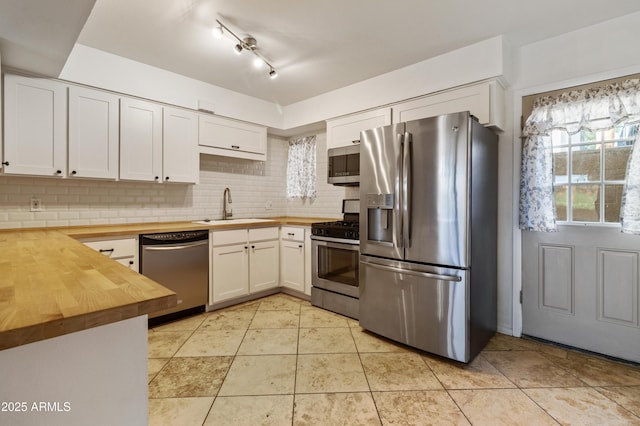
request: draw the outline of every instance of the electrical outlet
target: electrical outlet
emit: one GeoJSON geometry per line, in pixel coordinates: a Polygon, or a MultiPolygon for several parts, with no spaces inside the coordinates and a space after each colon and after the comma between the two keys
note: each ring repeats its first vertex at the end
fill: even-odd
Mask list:
{"type": "Polygon", "coordinates": [[[269,200],[265,202],[265,209],[267,210],[271,210],[273,208],[273,204],[271,200],[269,200]]]}
{"type": "Polygon", "coordinates": [[[32,198],[30,201],[30,211],[33,212],[38,212],[43,210],[41,200],[38,198],[32,198]]]}

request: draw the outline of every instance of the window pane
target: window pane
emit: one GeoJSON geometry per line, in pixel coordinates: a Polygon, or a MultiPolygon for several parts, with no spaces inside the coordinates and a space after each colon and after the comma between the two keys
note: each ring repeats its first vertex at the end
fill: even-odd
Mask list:
{"type": "Polygon", "coordinates": [[[576,185],[572,187],[572,191],[571,204],[573,221],[582,222],[600,222],[600,217],[599,213],[600,209],[600,185],[576,185]]]}
{"type": "Polygon", "coordinates": [[[605,149],[604,155],[605,159],[604,180],[624,180],[625,176],[628,159],[632,150],[632,146],[625,146],[617,142],[612,143],[608,143],[604,145],[605,149]]]}
{"type": "Polygon", "coordinates": [[[600,180],[600,145],[579,146],[572,148],[572,172],[571,179],[572,183],[583,182],[591,182],[600,180]],[[598,150],[594,148],[598,146],[598,150]]]}
{"type": "Polygon", "coordinates": [[[553,164],[554,180],[554,184],[563,184],[568,183],[568,172],[567,168],[568,148],[566,147],[564,148],[554,148],[553,153],[553,164]]]}
{"type": "Polygon", "coordinates": [[[605,217],[605,222],[612,222],[616,223],[620,221],[621,198],[622,198],[623,185],[622,184],[618,185],[605,185],[605,209],[604,213],[605,217]]]}
{"type": "Polygon", "coordinates": [[[558,221],[567,221],[567,187],[568,186],[564,185],[554,187],[556,215],[558,221]]]}

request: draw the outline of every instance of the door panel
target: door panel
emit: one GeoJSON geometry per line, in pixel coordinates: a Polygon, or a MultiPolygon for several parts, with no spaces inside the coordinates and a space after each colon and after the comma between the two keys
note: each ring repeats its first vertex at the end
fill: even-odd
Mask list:
{"type": "Polygon", "coordinates": [[[413,212],[410,222],[410,240],[405,242],[405,260],[444,265],[469,266],[467,242],[468,212],[468,184],[469,168],[468,135],[468,113],[461,113],[408,122],[405,130],[412,135],[411,150],[412,164],[410,168],[410,194],[408,202],[413,212]]]}
{"type": "Polygon", "coordinates": [[[640,247],[637,236],[622,234],[617,227],[559,226],[556,233],[523,232],[522,246],[523,270],[523,333],[532,336],[640,363],[640,325],[639,312],[640,296],[639,287],[640,247]]]}

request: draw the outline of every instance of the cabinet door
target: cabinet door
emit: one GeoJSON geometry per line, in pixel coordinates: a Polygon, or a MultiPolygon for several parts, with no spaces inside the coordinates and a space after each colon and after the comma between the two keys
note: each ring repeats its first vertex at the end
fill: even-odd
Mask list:
{"type": "Polygon", "coordinates": [[[366,130],[386,125],[391,124],[391,108],[384,108],[365,112],[327,121],[327,148],[333,148],[347,146],[360,143],[360,132],[366,130]]]}
{"type": "Polygon", "coordinates": [[[248,248],[247,244],[240,244],[212,248],[212,290],[210,293],[212,296],[211,304],[241,296],[247,295],[249,291],[248,278],[248,248]]]}
{"type": "Polygon", "coordinates": [[[152,181],[161,181],[162,171],[162,107],[153,103],[122,97],[120,113],[120,178],[129,180],[152,181]]]}
{"type": "Polygon", "coordinates": [[[69,177],[114,179],[118,178],[118,166],[119,156],[118,145],[119,139],[118,132],[119,128],[118,97],[112,94],[100,91],[71,86],[69,90],[69,138],[68,145],[69,177]]]}
{"type": "Polygon", "coordinates": [[[398,123],[463,111],[468,111],[477,118],[480,123],[486,126],[491,126],[504,129],[504,90],[498,81],[492,80],[450,90],[399,104],[393,107],[393,122],[398,123]]]}
{"type": "Polygon", "coordinates": [[[163,107],[163,178],[165,182],[198,183],[199,177],[198,129],[198,115],[193,112],[176,108],[163,107]]]}
{"type": "Polygon", "coordinates": [[[45,176],[64,176],[66,172],[67,102],[66,86],[56,81],[11,75],[5,75],[4,120],[5,131],[4,146],[4,172],[8,174],[21,174],[45,176]]]}
{"type": "Polygon", "coordinates": [[[265,127],[243,122],[210,115],[199,115],[199,138],[200,152],[208,154],[227,156],[266,161],[267,131],[265,127]]]}
{"type": "Polygon", "coordinates": [[[249,268],[250,290],[251,293],[262,290],[277,287],[279,283],[279,249],[277,240],[269,241],[255,243],[250,243],[250,264],[249,268]]]}
{"type": "Polygon", "coordinates": [[[286,287],[302,292],[305,292],[305,256],[304,243],[300,242],[283,240],[281,243],[281,274],[282,272],[281,284],[286,287]]]}

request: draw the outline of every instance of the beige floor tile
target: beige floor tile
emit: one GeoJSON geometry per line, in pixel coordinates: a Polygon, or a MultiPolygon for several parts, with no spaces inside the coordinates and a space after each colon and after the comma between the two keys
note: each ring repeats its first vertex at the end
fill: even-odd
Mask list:
{"type": "Polygon", "coordinates": [[[206,317],[204,314],[198,314],[181,319],[153,327],[152,329],[155,333],[155,331],[195,331],[202,323],[206,317]]]}
{"type": "Polygon", "coordinates": [[[283,310],[287,311],[290,310],[292,311],[299,310],[301,306],[300,300],[287,295],[278,294],[262,299],[260,304],[257,310],[283,310]]]}
{"type": "Polygon", "coordinates": [[[298,426],[309,425],[338,426],[359,426],[381,425],[371,393],[367,392],[360,393],[303,394],[295,395],[294,424],[298,426]]]}
{"type": "Polygon", "coordinates": [[[439,380],[446,389],[470,389],[493,388],[515,388],[516,386],[483,357],[480,353],[473,361],[468,364],[461,363],[430,355],[425,355],[424,359],[439,380]]]}
{"type": "Polygon", "coordinates": [[[206,330],[247,330],[255,314],[255,311],[249,310],[223,310],[213,312],[206,315],[204,320],[198,329],[199,331],[206,330]]]}
{"type": "Polygon", "coordinates": [[[355,354],[304,354],[298,355],[298,360],[296,378],[296,393],[318,393],[351,392],[369,391],[369,389],[359,357],[355,354]]]}
{"type": "Polygon", "coordinates": [[[171,331],[167,332],[158,332],[148,333],[148,358],[167,358],[172,357],[190,336],[193,333],[189,331],[171,331]]]}
{"type": "Polygon", "coordinates": [[[347,353],[356,352],[356,347],[351,333],[349,328],[300,328],[298,352],[301,353],[347,353]]]}
{"type": "Polygon", "coordinates": [[[279,311],[257,311],[250,325],[249,329],[270,329],[299,328],[300,316],[299,311],[287,311],[283,310],[279,311]]]}
{"type": "Polygon", "coordinates": [[[367,352],[373,352],[377,353],[386,352],[406,352],[409,350],[403,345],[381,337],[367,331],[361,328],[351,328],[352,333],[358,352],[362,353],[367,352]]]}
{"type": "Polygon", "coordinates": [[[172,358],[149,384],[149,398],[196,397],[215,396],[219,389],[232,362],[232,357],[192,357],[188,358],[172,358]]]}
{"type": "Polygon", "coordinates": [[[298,329],[257,329],[255,330],[248,330],[238,350],[238,355],[296,354],[298,343],[298,329]]]}
{"type": "Polygon", "coordinates": [[[577,377],[584,382],[591,386],[627,386],[640,385],[640,367],[635,367],[601,358],[586,355],[575,352],[569,352],[568,359],[558,361],[558,364],[572,372],[577,377]]]}
{"type": "Polygon", "coordinates": [[[519,389],[493,389],[489,390],[450,390],[449,394],[460,408],[469,421],[475,426],[497,426],[501,425],[510,426],[529,426],[534,425],[539,426],[552,425],[556,426],[559,424],[519,389]]]}
{"type": "Polygon", "coordinates": [[[255,312],[258,308],[260,304],[262,299],[258,299],[256,300],[252,300],[227,307],[218,311],[251,311],[255,312]]]}
{"type": "Polygon", "coordinates": [[[275,426],[286,425],[291,425],[292,421],[293,401],[293,395],[269,395],[265,396],[245,396],[217,397],[203,426],[240,426],[271,425],[275,426]]]}
{"type": "Polygon", "coordinates": [[[348,318],[338,314],[315,307],[301,307],[300,318],[300,328],[333,327],[349,327],[348,318]]]}
{"type": "Polygon", "coordinates": [[[235,355],[240,345],[245,334],[245,330],[205,330],[203,331],[195,331],[192,335],[182,346],[176,353],[174,357],[191,357],[214,356],[231,356],[235,355]]]}
{"type": "Polygon", "coordinates": [[[219,396],[254,395],[262,395],[293,394],[296,370],[296,355],[261,355],[259,356],[236,356],[219,392],[219,396]]]}
{"type": "Polygon", "coordinates": [[[160,371],[166,364],[169,360],[169,358],[149,358],[148,361],[148,382],[150,382],[160,371]]]}
{"type": "Polygon", "coordinates": [[[436,390],[429,391],[374,392],[372,393],[382,422],[386,425],[460,425],[466,425],[470,424],[446,391],[436,390]]]}
{"type": "Polygon", "coordinates": [[[633,413],[637,416],[640,416],[640,386],[625,386],[623,387],[617,387],[595,388],[601,393],[610,399],[633,413]]]}
{"type": "Polygon", "coordinates": [[[214,397],[196,397],[192,398],[175,398],[149,399],[149,426],[173,426],[177,425],[186,426],[201,426],[213,402],[214,397]]]}
{"type": "Polygon", "coordinates": [[[524,392],[553,417],[562,424],[589,425],[597,426],[602,425],[625,425],[640,424],[640,418],[620,406],[592,388],[582,387],[580,388],[557,388],[535,389],[523,389],[524,392]]]}
{"type": "Polygon", "coordinates": [[[425,390],[442,389],[441,385],[430,369],[420,355],[408,352],[406,353],[366,353],[360,354],[360,356],[369,385],[372,391],[420,390],[425,390]]]}
{"type": "Polygon", "coordinates": [[[519,387],[568,387],[583,386],[586,384],[579,380],[571,373],[548,359],[537,352],[529,351],[485,351],[482,356],[487,360],[511,381],[519,387]]]}

